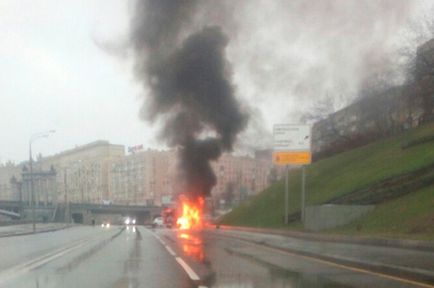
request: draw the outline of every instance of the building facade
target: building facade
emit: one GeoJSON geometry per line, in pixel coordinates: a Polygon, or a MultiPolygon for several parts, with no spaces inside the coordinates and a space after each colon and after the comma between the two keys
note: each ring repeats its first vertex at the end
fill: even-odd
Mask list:
{"type": "Polygon", "coordinates": [[[21,174],[21,181],[12,179],[14,190],[18,196],[18,200],[30,205],[32,200],[31,191],[31,177],[33,179],[33,183],[34,201],[37,206],[47,206],[55,204],[58,202],[58,198],[56,183],[56,172],[52,166],[47,172],[39,169],[32,172],[33,178],[31,175],[27,166],[23,166],[21,174]]]}
{"type": "Polygon", "coordinates": [[[113,199],[114,203],[128,204],[155,205],[159,205],[167,203],[173,194],[173,173],[175,165],[175,151],[169,151],[147,150],[131,154],[124,157],[113,162],[111,168],[111,189],[113,192],[113,199]]]}
{"type": "Polygon", "coordinates": [[[19,200],[19,190],[17,192],[15,183],[21,179],[21,172],[22,166],[18,165],[8,162],[8,163],[0,165],[0,200],[15,200],[13,201],[19,200]]]}
{"type": "Polygon", "coordinates": [[[222,155],[219,160],[212,165],[212,166],[217,177],[217,184],[212,191],[212,195],[215,205],[220,206],[226,206],[239,203],[247,198],[247,197],[255,195],[268,187],[273,180],[273,174],[276,169],[272,162],[271,151],[269,157],[265,157],[257,155],[256,157],[244,156],[236,156],[229,154],[222,155]]]}
{"type": "MultiPolygon", "coordinates": [[[[114,145],[104,141],[96,141],[47,157],[40,157],[33,163],[33,180],[36,205],[53,205],[65,203],[109,203],[129,205],[162,205],[169,204],[180,189],[176,179],[179,174],[176,150],[162,151],[157,150],[133,151],[130,155],[125,155],[124,145],[114,145]]],[[[276,167],[271,163],[271,152],[267,151],[259,153],[253,157],[224,154],[218,161],[211,163],[217,177],[217,183],[212,192],[213,202],[219,205],[236,204],[249,196],[257,194],[269,185],[276,167]]],[[[10,163],[6,165],[0,166],[0,200],[19,200],[28,205],[31,201],[30,176],[28,162],[17,165],[10,163]]]]}
{"type": "Polygon", "coordinates": [[[61,202],[68,201],[74,203],[102,203],[103,200],[109,200],[113,197],[110,184],[110,170],[112,162],[124,157],[125,149],[123,145],[115,145],[108,142],[100,140],[68,150],[52,156],[42,158],[34,163],[35,171],[42,170],[49,170],[52,166],[57,173],[56,180],[57,193],[56,202],[61,202]]]}

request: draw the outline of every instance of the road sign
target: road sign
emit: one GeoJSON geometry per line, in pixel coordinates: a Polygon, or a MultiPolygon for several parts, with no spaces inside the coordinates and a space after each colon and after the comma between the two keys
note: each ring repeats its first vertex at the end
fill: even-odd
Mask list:
{"type": "Polygon", "coordinates": [[[278,152],[273,152],[273,161],[275,164],[282,165],[287,165],[291,164],[296,165],[301,165],[310,164],[311,162],[311,152],[309,151],[298,151],[292,152],[280,151],[276,151],[278,152]]]}
{"type": "Polygon", "coordinates": [[[273,163],[280,165],[286,165],[285,178],[285,184],[284,223],[288,225],[289,215],[288,217],[289,207],[289,188],[288,165],[302,165],[302,193],[301,212],[302,220],[304,223],[305,197],[305,164],[311,164],[311,129],[309,125],[285,124],[275,124],[273,129],[274,141],[273,163]]]}
{"type": "Polygon", "coordinates": [[[311,129],[309,125],[285,124],[275,124],[273,133],[274,137],[274,151],[310,151],[311,135],[311,129]]]}
{"type": "Polygon", "coordinates": [[[281,165],[286,165],[291,164],[298,165],[311,164],[311,129],[309,125],[287,124],[276,124],[273,131],[274,137],[274,144],[273,163],[281,165]]]}

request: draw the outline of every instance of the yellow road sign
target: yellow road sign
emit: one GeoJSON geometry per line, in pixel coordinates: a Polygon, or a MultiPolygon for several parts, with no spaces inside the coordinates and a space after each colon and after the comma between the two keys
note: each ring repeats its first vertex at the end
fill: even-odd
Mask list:
{"type": "Polygon", "coordinates": [[[299,165],[310,164],[311,162],[311,152],[309,151],[290,151],[292,152],[284,151],[276,151],[274,152],[273,153],[273,161],[275,164],[282,165],[286,165],[290,164],[299,165]]]}

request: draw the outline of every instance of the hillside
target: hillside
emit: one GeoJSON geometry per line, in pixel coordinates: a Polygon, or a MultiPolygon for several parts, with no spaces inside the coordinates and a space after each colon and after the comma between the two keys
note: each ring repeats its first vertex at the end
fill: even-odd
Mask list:
{"type": "MultiPolygon", "coordinates": [[[[399,206],[405,206],[406,202],[399,201],[400,197],[410,197],[414,203],[413,211],[406,216],[408,223],[425,213],[430,220],[434,215],[434,211],[418,210],[418,197],[434,199],[434,123],[430,123],[423,126],[383,140],[315,162],[306,169],[307,173],[306,184],[308,205],[323,203],[356,203],[366,204],[371,202],[378,206],[365,220],[361,219],[358,228],[362,227],[376,233],[388,233],[387,227],[382,228],[381,224],[376,223],[374,215],[388,214],[390,210],[399,211],[399,206]]],[[[231,225],[241,225],[245,226],[283,228],[283,214],[284,184],[281,180],[275,184],[223,217],[221,223],[231,225]]],[[[296,213],[300,208],[300,170],[295,169],[290,172],[289,180],[290,184],[290,212],[295,220],[290,224],[288,228],[301,228],[296,213]]],[[[403,218],[390,216],[383,226],[393,226],[393,221],[399,221],[403,218]]],[[[408,233],[412,228],[408,226],[406,231],[398,231],[402,233],[408,233]]],[[[352,228],[340,229],[351,233],[352,228]]],[[[424,233],[429,231],[420,231],[424,233]]]]}

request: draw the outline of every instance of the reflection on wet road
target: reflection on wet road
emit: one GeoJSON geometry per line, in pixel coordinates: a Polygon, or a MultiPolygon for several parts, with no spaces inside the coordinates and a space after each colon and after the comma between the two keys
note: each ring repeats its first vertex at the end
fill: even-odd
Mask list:
{"type": "Polygon", "coordinates": [[[305,257],[274,250],[264,246],[226,237],[218,231],[181,231],[159,230],[155,232],[166,243],[172,244],[173,250],[186,258],[186,262],[200,275],[201,280],[200,284],[207,287],[219,287],[223,288],[238,287],[285,287],[289,288],[366,287],[427,287],[402,282],[393,279],[349,269],[341,265],[331,265],[323,261],[313,261],[305,257]]]}
{"type": "Polygon", "coordinates": [[[99,227],[78,227],[50,233],[4,238],[0,238],[0,287],[114,287],[118,288],[145,287],[264,287],[312,288],[320,287],[422,287],[374,275],[353,271],[292,254],[286,254],[257,244],[226,237],[217,231],[191,231],[162,229],[150,230],[144,227],[119,227],[113,226],[108,229],[99,227]]]}
{"type": "MultiPolygon", "coordinates": [[[[126,229],[119,227],[111,227],[108,231],[96,226],[93,238],[75,250],[41,266],[31,270],[24,274],[20,274],[2,285],[0,281],[0,287],[116,287],[120,288],[141,287],[193,287],[188,277],[175,261],[167,256],[166,252],[159,242],[141,227],[130,227],[126,229]]],[[[48,240],[50,235],[45,234],[48,240]]],[[[24,237],[34,237],[35,235],[24,237]]]]}
{"type": "Polygon", "coordinates": [[[202,235],[194,235],[194,234],[187,231],[182,230],[177,232],[178,243],[182,246],[182,250],[186,256],[190,257],[199,262],[203,262],[205,258],[203,243],[201,236],[202,235]]]}

